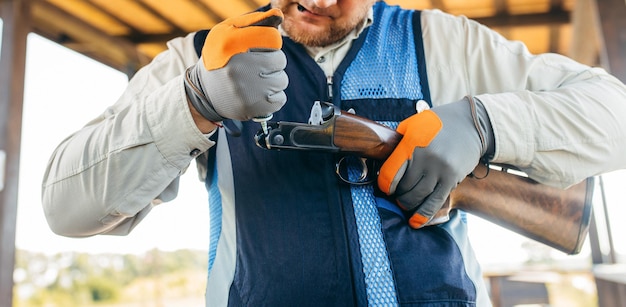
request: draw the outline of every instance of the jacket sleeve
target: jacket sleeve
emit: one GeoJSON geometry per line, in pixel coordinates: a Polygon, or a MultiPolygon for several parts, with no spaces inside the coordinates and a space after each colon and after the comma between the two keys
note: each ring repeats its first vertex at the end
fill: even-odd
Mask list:
{"type": "Polygon", "coordinates": [[[551,53],[537,55],[531,54],[521,42],[507,40],[495,32],[464,17],[455,17],[436,11],[426,12],[423,23],[429,81],[434,104],[447,103],[468,94],[476,96],[485,106],[490,118],[495,137],[496,150],[493,162],[514,165],[539,182],[563,188],[570,186],[592,176],[626,167],[626,120],[626,85],[600,68],[593,68],[576,62],[564,56],[551,53]]]}
{"type": "Polygon", "coordinates": [[[81,237],[104,233],[111,234],[126,234],[157,204],[174,199],[178,190],[178,178],[186,169],[194,158],[214,144],[197,129],[190,114],[183,86],[182,74],[187,67],[195,64],[198,58],[193,47],[193,33],[186,37],[173,40],[168,43],[168,49],[159,55],[149,64],[137,72],[118,101],[82,128],[62,141],[51,156],[43,179],[42,196],[43,209],[49,225],[55,233],[66,236],[81,237]]]}

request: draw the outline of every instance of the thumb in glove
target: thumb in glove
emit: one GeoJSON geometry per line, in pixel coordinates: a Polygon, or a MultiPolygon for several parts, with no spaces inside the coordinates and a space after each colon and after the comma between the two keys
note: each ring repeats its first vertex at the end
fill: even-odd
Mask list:
{"type": "Polygon", "coordinates": [[[286,66],[286,57],[280,49],[282,45],[282,38],[277,28],[283,19],[282,12],[276,8],[265,12],[256,12],[227,19],[214,27],[208,34],[204,44],[201,57],[197,64],[188,69],[185,76],[185,89],[191,105],[205,118],[216,123],[225,119],[247,120],[259,116],[265,116],[279,110],[287,100],[284,91],[288,84],[288,78],[284,70],[286,66]]]}
{"type": "Polygon", "coordinates": [[[282,45],[282,38],[277,28],[284,18],[282,12],[278,9],[272,9],[266,12],[255,12],[227,19],[213,27],[207,36],[202,51],[203,65],[208,70],[223,69],[234,55],[254,50],[262,51],[263,50],[271,51],[280,49],[282,45]]]}
{"type": "Polygon", "coordinates": [[[419,228],[427,224],[442,207],[451,192],[475,167],[482,157],[493,152],[494,144],[492,128],[483,105],[472,97],[468,96],[461,100],[413,115],[400,123],[396,131],[404,135],[399,144],[381,167],[378,179],[379,189],[389,195],[394,195],[399,206],[410,216],[409,225],[414,228],[419,228]]]}

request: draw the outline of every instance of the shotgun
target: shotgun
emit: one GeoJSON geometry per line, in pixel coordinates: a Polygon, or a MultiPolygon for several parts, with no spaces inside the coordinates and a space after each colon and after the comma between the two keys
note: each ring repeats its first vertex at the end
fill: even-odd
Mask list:
{"type": "MultiPolygon", "coordinates": [[[[503,165],[490,167],[480,164],[474,169],[473,174],[488,174],[484,178],[478,179],[473,176],[466,177],[450,195],[444,206],[432,220],[446,220],[450,209],[460,209],[568,254],[576,254],[580,252],[588,231],[592,212],[593,176],[567,189],[561,189],[537,183],[512,167],[503,165]]],[[[377,122],[342,111],[332,104],[316,102],[311,112],[311,117],[308,124],[289,122],[269,122],[267,132],[259,131],[255,137],[256,144],[262,148],[282,150],[300,150],[333,152],[378,160],[386,160],[403,136],[394,130],[377,122]]]]}

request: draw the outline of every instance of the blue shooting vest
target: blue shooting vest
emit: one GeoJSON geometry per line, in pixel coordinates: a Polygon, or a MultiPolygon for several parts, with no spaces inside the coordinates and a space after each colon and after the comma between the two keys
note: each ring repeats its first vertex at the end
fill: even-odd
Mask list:
{"type": "MultiPolygon", "coordinates": [[[[376,285],[368,284],[371,262],[364,257],[364,234],[370,233],[379,238],[384,253],[375,255],[386,264],[394,297],[382,305],[425,306],[475,306],[476,290],[465,269],[461,250],[448,230],[437,226],[414,230],[409,227],[403,214],[391,203],[376,193],[376,187],[371,185],[360,191],[340,181],[334,172],[338,156],[327,153],[295,151],[272,151],[258,148],[252,140],[260,127],[256,122],[244,122],[240,137],[228,136],[228,143],[233,167],[236,205],[237,243],[236,269],[229,296],[229,306],[364,306],[378,304],[371,291],[376,285]],[[374,222],[370,224],[362,223],[354,198],[367,193],[374,202],[365,206],[374,222]]],[[[357,114],[395,127],[396,123],[416,113],[415,104],[420,100],[430,101],[424,58],[419,11],[402,10],[378,1],[374,7],[374,23],[356,40],[333,77],[332,102],[344,110],[353,109],[357,114]]],[[[286,106],[274,115],[276,121],[307,122],[313,101],[329,101],[330,96],[326,77],[318,65],[301,46],[285,37],[283,49],[287,57],[289,82],[286,106]]],[[[207,188],[215,194],[211,187],[216,181],[210,171],[207,175],[207,188]]],[[[217,244],[212,242],[209,253],[214,255],[217,244]]],[[[454,215],[451,223],[463,222],[454,215]]]]}

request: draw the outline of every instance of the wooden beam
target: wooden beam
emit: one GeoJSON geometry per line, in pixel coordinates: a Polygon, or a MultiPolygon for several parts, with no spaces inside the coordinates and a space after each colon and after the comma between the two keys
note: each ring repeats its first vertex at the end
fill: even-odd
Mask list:
{"type": "Polygon", "coordinates": [[[146,43],[159,43],[165,45],[166,42],[170,40],[178,37],[182,37],[190,33],[182,30],[180,31],[174,31],[164,34],[143,34],[132,36],[116,36],[119,38],[126,40],[135,44],[146,43]]]}
{"type": "Polygon", "coordinates": [[[495,15],[501,15],[508,14],[507,3],[507,1],[505,0],[493,0],[495,15]]]}
{"type": "Polygon", "coordinates": [[[430,0],[432,8],[437,9],[444,11],[446,11],[447,7],[445,5],[445,1],[443,0],[430,0]]]}
{"type": "Polygon", "coordinates": [[[224,20],[224,17],[221,16],[214,11],[202,2],[198,0],[192,0],[192,3],[205,14],[209,16],[215,23],[218,23],[224,20]]]}
{"type": "Polygon", "coordinates": [[[623,82],[626,83],[626,2],[623,0],[597,0],[597,5],[600,24],[602,32],[602,40],[604,48],[600,54],[602,65],[623,82]]]}
{"type": "Polygon", "coordinates": [[[15,244],[19,171],[24,84],[27,35],[29,31],[29,22],[30,18],[28,0],[0,1],[0,16],[3,20],[2,39],[2,51],[0,55],[0,150],[5,158],[4,165],[4,182],[3,187],[0,191],[0,306],[12,306],[13,292],[13,275],[15,263],[15,244]]]}
{"type": "Polygon", "coordinates": [[[548,51],[552,53],[562,53],[562,52],[559,48],[559,44],[561,37],[561,31],[560,26],[556,25],[552,25],[550,26],[549,27],[549,44],[548,51]]]}
{"type": "Polygon", "coordinates": [[[260,7],[254,0],[243,0],[243,2],[247,4],[251,11],[255,10],[260,7]]]}
{"type": "Polygon", "coordinates": [[[550,0],[550,10],[559,10],[563,9],[563,0],[550,0]]]}
{"type": "Polygon", "coordinates": [[[570,23],[570,13],[561,9],[556,9],[546,13],[516,15],[511,15],[507,13],[506,14],[496,15],[492,17],[474,18],[473,19],[489,27],[503,27],[526,26],[549,25],[562,25],[570,23]]]}
{"type": "Polygon", "coordinates": [[[169,31],[182,32],[186,32],[180,27],[169,19],[161,14],[161,13],[145,3],[137,0],[136,4],[157,18],[162,22],[168,25],[172,30],[169,31]]]}
{"type": "MultiPolygon", "coordinates": [[[[140,31],[137,28],[123,20],[116,15],[111,13],[111,12],[101,5],[96,2],[92,1],[90,1],[86,3],[91,6],[97,10],[102,14],[113,20],[114,20],[118,23],[129,29],[130,33],[128,36],[134,36],[139,35],[140,31]]],[[[143,4],[141,2],[137,2],[138,6],[143,4]]]]}
{"type": "Polygon", "coordinates": [[[84,52],[84,54],[125,73],[130,76],[140,68],[148,63],[151,60],[145,55],[141,54],[133,43],[120,38],[113,37],[45,1],[33,1],[31,8],[31,12],[33,19],[33,27],[37,33],[61,44],[63,39],[71,38],[71,42],[77,42],[88,46],[83,50],[98,50],[94,53],[84,52]]]}

